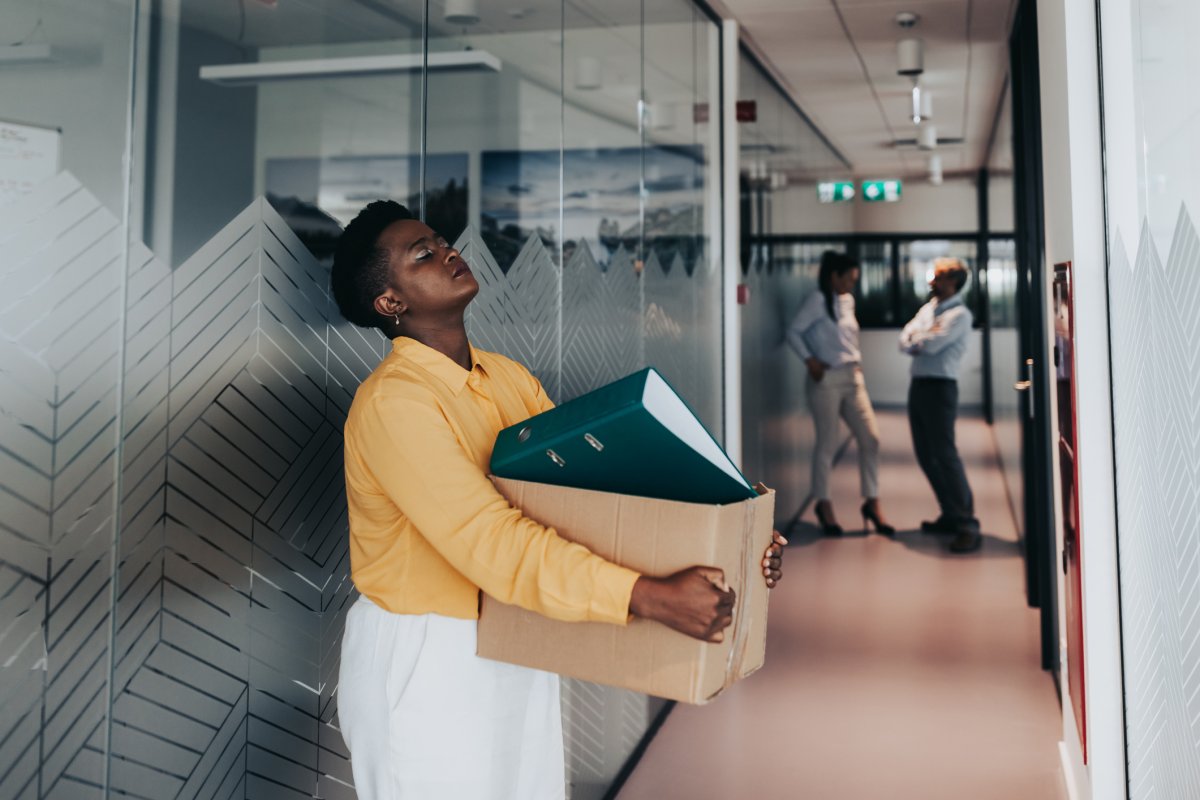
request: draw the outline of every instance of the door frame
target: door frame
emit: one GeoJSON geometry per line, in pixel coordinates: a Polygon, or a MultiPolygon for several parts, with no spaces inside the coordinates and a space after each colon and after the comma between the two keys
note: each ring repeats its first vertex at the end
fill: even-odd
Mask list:
{"type": "Polygon", "coordinates": [[[1039,68],[1036,0],[1021,0],[1009,41],[1013,99],[1013,133],[1015,221],[1018,270],[1017,298],[1019,327],[1019,370],[1030,387],[1022,402],[1022,454],[1024,481],[1024,532],[1027,599],[1030,606],[1040,609],[1041,663],[1059,685],[1059,629],[1056,569],[1058,565],[1053,490],[1054,471],[1051,434],[1050,371],[1045,356],[1048,351],[1045,327],[1046,311],[1046,276],[1039,68]]]}

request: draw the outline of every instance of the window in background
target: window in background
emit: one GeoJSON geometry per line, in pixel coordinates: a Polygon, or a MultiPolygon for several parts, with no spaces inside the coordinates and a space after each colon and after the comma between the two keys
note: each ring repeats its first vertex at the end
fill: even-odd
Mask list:
{"type": "Polygon", "coordinates": [[[859,324],[865,328],[892,328],[902,324],[898,319],[895,301],[895,290],[896,282],[893,267],[894,242],[888,241],[861,241],[857,247],[857,257],[860,267],[860,277],[856,292],[856,305],[859,324]]]}
{"type": "Polygon", "coordinates": [[[996,328],[1015,328],[1017,324],[1017,269],[1015,240],[1009,239],[992,239],[989,243],[989,257],[986,275],[988,300],[992,326],[996,328]]]}
{"type": "Polygon", "coordinates": [[[816,288],[821,256],[827,250],[844,253],[847,247],[846,242],[831,241],[829,242],[777,242],[772,246],[774,259],[777,269],[800,278],[805,283],[816,288]]]}

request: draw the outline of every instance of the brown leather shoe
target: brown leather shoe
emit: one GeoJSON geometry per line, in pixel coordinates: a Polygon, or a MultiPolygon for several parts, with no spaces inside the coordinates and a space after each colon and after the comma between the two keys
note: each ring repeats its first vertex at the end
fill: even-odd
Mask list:
{"type": "Polygon", "coordinates": [[[948,545],[948,550],[953,553],[958,554],[964,554],[973,552],[979,549],[982,543],[982,537],[980,531],[968,530],[961,530],[955,536],[948,545]]]}

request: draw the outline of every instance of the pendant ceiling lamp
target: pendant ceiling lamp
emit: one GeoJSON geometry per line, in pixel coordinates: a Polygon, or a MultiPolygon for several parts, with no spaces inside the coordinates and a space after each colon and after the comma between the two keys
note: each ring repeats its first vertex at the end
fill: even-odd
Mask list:
{"type": "Polygon", "coordinates": [[[471,25],[479,22],[479,18],[477,0],[446,0],[444,18],[447,23],[454,25],[471,25]]]}

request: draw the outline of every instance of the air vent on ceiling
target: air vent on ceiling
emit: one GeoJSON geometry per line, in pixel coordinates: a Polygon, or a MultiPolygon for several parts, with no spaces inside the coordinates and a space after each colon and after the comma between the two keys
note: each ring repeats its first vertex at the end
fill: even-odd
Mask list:
{"type": "MultiPolygon", "coordinates": [[[[917,139],[913,138],[897,139],[890,143],[895,149],[917,149],[918,145],[917,139]]],[[[964,139],[961,137],[939,137],[937,141],[938,147],[947,146],[963,145],[964,139]]]]}

